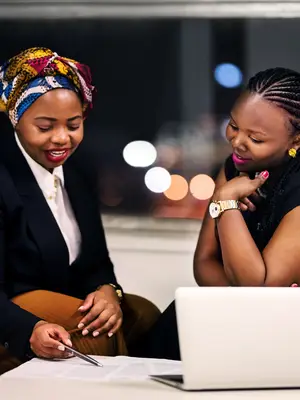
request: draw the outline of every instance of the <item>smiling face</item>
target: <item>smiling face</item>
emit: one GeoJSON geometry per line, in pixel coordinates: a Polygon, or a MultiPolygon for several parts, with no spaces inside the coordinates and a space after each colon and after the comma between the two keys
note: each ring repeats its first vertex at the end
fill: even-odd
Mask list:
{"type": "Polygon", "coordinates": [[[288,113],[271,102],[264,99],[261,95],[245,92],[238,100],[232,111],[231,116],[226,132],[226,137],[232,146],[233,152],[233,160],[237,169],[242,172],[258,172],[269,169],[282,163],[287,154],[288,150],[293,147],[299,149],[299,135],[292,134],[291,125],[289,119],[291,118],[288,113]]]}
{"type": "Polygon", "coordinates": [[[22,145],[25,150],[35,161],[46,169],[50,170],[63,164],[67,159],[76,149],[83,139],[83,115],[82,104],[77,94],[71,90],[63,89],[55,89],[39,97],[26,111],[21,118],[16,128],[17,134],[22,145]]]}

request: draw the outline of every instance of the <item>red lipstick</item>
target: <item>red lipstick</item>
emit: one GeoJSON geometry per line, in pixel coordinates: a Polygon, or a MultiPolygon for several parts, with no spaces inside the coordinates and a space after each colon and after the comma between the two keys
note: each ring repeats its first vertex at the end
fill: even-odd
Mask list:
{"type": "Polygon", "coordinates": [[[69,155],[70,153],[70,149],[62,149],[58,150],[51,150],[45,151],[46,159],[52,163],[60,163],[64,161],[69,155]]]}

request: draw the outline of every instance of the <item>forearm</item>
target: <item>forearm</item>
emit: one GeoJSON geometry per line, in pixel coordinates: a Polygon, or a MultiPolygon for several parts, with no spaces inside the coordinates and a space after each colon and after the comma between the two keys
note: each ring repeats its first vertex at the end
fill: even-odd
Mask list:
{"type": "Polygon", "coordinates": [[[231,286],[230,281],[226,275],[222,262],[214,258],[206,259],[196,259],[195,257],[194,264],[194,276],[196,281],[199,286],[231,286]]]}
{"type": "Polygon", "coordinates": [[[101,266],[96,268],[96,270],[92,271],[87,271],[87,274],[84,279],[83,287],[86,294],[87,294],[96,290],[99,286],[103,285],[112,284],[118,284],[114,273],[113,266],[112,264],[109,264],[102,267],[101,266]]]}
{"type": "Polygon", "coordinates": [[[232,276],[235,283],[240,286],[260,286],[264,284],[266,273],[266,269],[264,261],[261,254],[254,241],[250,233],[242,215],[239,210],[228,210],[222,214],[217,223],[218,233],[221,247],[224,269],[227,276],[232,276]]]}

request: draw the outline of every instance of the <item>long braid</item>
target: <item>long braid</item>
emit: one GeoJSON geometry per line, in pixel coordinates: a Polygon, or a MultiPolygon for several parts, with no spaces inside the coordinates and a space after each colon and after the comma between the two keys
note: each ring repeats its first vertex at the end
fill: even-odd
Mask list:
{"type": "MultiPolygon", "coordinates": [[[[300,133],[300,74],[292,70],[283,68],[274,68],[260,72],[249,80],[247,88],[248,91],[259,94],[265,99],[275,104],[289,113],[290,117],[291,130],[291,134],[295,135],[300,133]]],[[[293,174],[299,170],[300,164],[300,155],[298,154],[294,159],[291,158],[286,167],[279,180],[267,197],[268,206],[267,204],[268,213],[265,215],[261,225],[263,236],[267,242],[269,238],[272,234],[276,225],[279,221],[275,221],[276,211],[282,204],[282,198],[287,181],[291,179],[293,174]]]]}

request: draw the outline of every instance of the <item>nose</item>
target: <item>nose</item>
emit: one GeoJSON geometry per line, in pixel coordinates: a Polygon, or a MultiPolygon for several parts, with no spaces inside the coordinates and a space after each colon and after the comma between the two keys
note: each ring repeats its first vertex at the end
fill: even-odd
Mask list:
{"type": "Polygon", "coordinates": [[[51,137],[51,142],[56,145],[61,146],[63,146],[67,144],[70,140],[69,133],[67,130],[68,129],[61,128],[60,129],[56,129],[52,136],[51,137]]]}
{"type": "Polygon", "coordinates": [[[246,147],[244,135],[240,132],[238,132],[233,136],[231,140],[231,144],[234,150],[235,149],[240,151],[244,151],[243,152],[247,150],[247,147],[246,147]]]}

